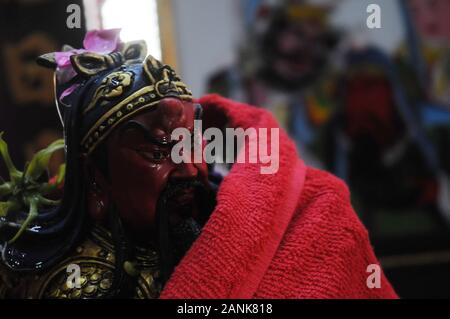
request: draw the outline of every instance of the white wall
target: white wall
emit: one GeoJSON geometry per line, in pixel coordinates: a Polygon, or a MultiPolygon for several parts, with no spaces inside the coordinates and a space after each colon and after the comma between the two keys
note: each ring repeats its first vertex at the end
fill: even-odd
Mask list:
{"type": "Polygon", "coordinates": [[[404,35],[404,28],[399,4],[397,0],[340,0],[339,5],[336,9],[333,15],[332,22],[337,26],[351,32],[352,39],[367,44],[374,44],[389,52],[395,50],[402,39],[404,35]],[[369,4],[378,4],[381,8],[381,29],[369,29],[366,25],[366,21],[369,14],[366,11],[369,4]]]}
{"type": "Polygon", "coordinates": [[[204,94],[206,77],[219,68],[231,64],[234,60],[235,49],[243,33],[243,29],[240,8],[240,0],[172,0],[174,13],[176,34],[177,42],[179,71],[183,80],[192,90],[195,96],[199,97],[204,94]]]}

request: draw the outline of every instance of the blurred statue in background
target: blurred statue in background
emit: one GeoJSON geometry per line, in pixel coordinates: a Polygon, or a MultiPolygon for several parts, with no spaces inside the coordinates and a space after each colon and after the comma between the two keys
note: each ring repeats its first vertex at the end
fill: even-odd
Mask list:
{"type": "Polygon", "coordinates": [[[338,75],[330,61],[339,39],[339,34],[330,26],[329,17],[334,5],[329,1],[288,0],[276,4],[262,3],[256,11],[254,21],[249,22],[251,31],[245,44],[242,48],[237,65],[218,72],[210,78],[209,91],[214,92],[263,107],[271,111],[296,142],[301,154],[308,164],[318,167],[325,167],[329,165],[327,138],[329,121],[335,110],[335,105],[338,75]]]}
{"type": "Polygon", "coordinates": [[[450,140],[450,116],[447,92],[448,86],[448,38],[450,31],[447,18],[450,8],[447,1],[400,1],[406,39],[393,56],[372,45],[368,45],[351,48],[347,52],[344,66],[347,72],[341,77],[339,95],[339,107],[333,122],[335,134],[334,143],[334,173],[348,181],[363,209],[368,227],[373,228],[375,211],[385,218],[403,213],[411,220],[418,218],[430,221],[436,232],[446,233],[450,220],[450,173],[448,144],[450,140]]]}
{"type": "Polygon", "coordinates": [[[413,211],[424,211],[437,226],[445,230],[448,204],[439,202],[448,197],[448,190],[445,179],[449,172],[442,142],[449,136],[440,131],[439,127],[424,127],[423,109],[419,102],[424,96],[412,69],[406,69],[403,64],[392,59],[377,48],[371,47],[364,49],[350,51],[347,56],[347,73],[342,77],[339,110],[336,114],[334,123],[337,134],[334,140],[334,161],[340,165],[335,165],[335,173],[349,181],[350,186],[354,189],[354,194],[365,213],[365,223],[370,228],[374,225],[375,211],[379,211],[409,214],[413,211]],[[438,135],[444,140],[439,141],[438,135]]]}

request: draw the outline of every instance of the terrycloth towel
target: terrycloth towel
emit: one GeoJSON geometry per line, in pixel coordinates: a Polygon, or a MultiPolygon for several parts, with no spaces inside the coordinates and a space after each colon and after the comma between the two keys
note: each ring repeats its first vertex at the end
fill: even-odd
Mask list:
{"type": "MultiPolygon", "coordinates": [[[[197,240],[176,268],[161,294],[162,298],[397,298],[396,294],[381,271],[381,288],[367,288],[367,278],[371,273],[366,272],[368,265],[379,264],[371,247],[366,230],[351,207],[349,192],[345,184],[330,174],[305,166],[296,151],[293,141],[280,128],[280,167],[276,174],[260,175],[260,166],[267,164],[236,163],[222,183],[217,196],[218,204],[197,240]]],[[[221,126],[249,128],[277,128],[278,124],[270,113],[262,109],[229,100],[216,95],[208,95],[198,101],[204,107],[204,125],[209,126],[221,126]]]]}

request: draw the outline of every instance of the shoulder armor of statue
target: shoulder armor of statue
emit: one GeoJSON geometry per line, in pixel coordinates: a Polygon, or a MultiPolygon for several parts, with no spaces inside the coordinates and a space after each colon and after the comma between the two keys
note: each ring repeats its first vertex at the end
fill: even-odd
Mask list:
{"type": "MultiPolygon", "coordinates": [[[[40,298],[73,299],[95,299],[104,298],[108,296],[114,280],[115,260],[114,251],[110,233],[103,228],[99,227],[94,227],[87,239],[82,244],[77,247],[74,255],[64,261],[60,266],[55,268],[47,277],[38,294],[40,298]],[[79,280],[75,279],[79,274],[79,280]]],[[[132,262],[139,268],[137,283],[134,298],[143,299],[150,299],[157,298],[160,290],[160,286],[158,281],[159,275],[159,271],[157,265],[157,255],[155,251],[149,250],[144,250],[137,248],[138,253],[136,260],[132,262]]]]}
{"type": "MultiPolygon", "coordinates": [[[[115,263],[114,248],[111,242],[110,235],[104,228],[95,227],[83,242],[77,246],[72,254],[50,270],[42,274],[30,276],[22,279],[28,282],[20,291],[12,294],[13,298],[64,299],[98,299],[107,297],[111,291],[114,278],[115,263]]],[[[143,299],[150,299],[157,298],[160,290],[158,282],[159,272],[153,260],[157,259],[156,253],[146,251],[145,256],[137,259],[136,263],[143,259],[145,262],[139,274],[134,298],[143,299]]],[[[8,286],[4,287],[0,278],[0,299],[8,295],[8,286]]]]}
{"type": "Polygon", "coordinates": [[[108,293],[112,285],[115,266],[115,261],[112,244],[109,240],[109,234],[101,228],[95,228],[90,234],[86,240],[76,247],[74,253],[47,274],[36,292],[39,298],[66,299],[78,299],[82,298],[91,299],[95,299],[105,297],[108,293]]]}

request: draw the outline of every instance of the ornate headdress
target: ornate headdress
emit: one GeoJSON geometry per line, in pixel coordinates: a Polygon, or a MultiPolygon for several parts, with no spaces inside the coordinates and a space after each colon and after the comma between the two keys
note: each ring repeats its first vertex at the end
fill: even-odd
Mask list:
{"type": "MultiPolygon", "coordinates": [[[[188,101],[192,101],[192,93],[170,66],[163,64],[152,56],[147,56],[145,41],[136,41],[123,44],[118,43],[113,51],[105,54],[93,52],[69,49],[70,59],[71,73],[75,76],[65,83],[56,83],[56,90],[58,97],[58,109],[64,118],[64,108],[79,104],[79,113],[82,118],[81,125],[81,152],[88,154],[93,151],[100,142],[105,139],[114,128],[126,119],[140,111],[153,107],[164,97],[174,97],[188,101]]],[[[58,53],[52,53],[41,56],[37,61],[42,65],[55,68],[58,76],[58,53]]],[[[93,33],[88,33],[86,38],[102,35],[101,31],[93,33]]]]}
{"type": "MultiPolygon", "coordinates": [[[[74,77],[65,83],[55,84],[57,93],[62,91],[59,97],[58,109],[61,114],[65,114],[63,108],[76,103],[82,103],[79,107],[83,119],[81,125],[81,144],[83,153],[90,153],[117,125],[138,112],[156,105],[162,98],[170,96],[189,101],[192,101],[192,93],[181,80],[171,67],[162,63],[150,55],[146,57],[147,53],[145,42],[141,41],[136,41],[117,45],[114,51],[104,54],[69,49],[70,59],[71,72],[75,71],[74,77]]],[[[41,56],[38,61],[41,65],[51,67],[58,67],[58,53],[52,53],[41,56]]],[[[87,38],[102,35],[101,31],[94,31],[94,35],[88,33],[87,38]]],[[[110,29],[103,32],[111,32],[110,29]]]]}

